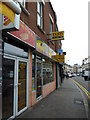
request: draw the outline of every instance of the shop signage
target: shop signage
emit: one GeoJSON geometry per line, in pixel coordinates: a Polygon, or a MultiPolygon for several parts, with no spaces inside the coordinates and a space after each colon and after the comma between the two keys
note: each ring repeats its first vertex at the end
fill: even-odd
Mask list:
{"type": "Polygon", "coordinates": [[[61,32],[58,31],[56,32],[52,32],[51,36],[51,40],[55,41],[58,40],[64,40],[64,31],[59,31],[61,32]]]}
{"type": "Polygon", "coordinates": [[[58,49],[58,53],[63,53],[63,50],[62,49],[58,49]]]}
{"type": "Polygon", "coordinates": [[[41,38],[37,37],[36,44],[36,50],[41,53],[47,56],[48,57],[52,58],[52,55],[56,55],[56,53],[45,43],[41,40],[39,39],[41,38]]]}
{"type": "Polygon", "coordinates": [[[63,52],[64,55],[66,55],[66,52],[63,52]]]}
{"type": "Polygon", "coordinates": [[[22,41],[29,45],[30,46],[34,47],[35,49],[35,34],[27,25],[26,27],[26,23],[25,25],[21,20],[20,23],[20,27],[19,31],[13,31],[8,34],[10,34],[22,41]]]}
{"type": "MultiPolygon", "coordinates": [[[[15,30],[18,30],[19,29],[19,25],[20,15],[18,15],[11,9],[6,5],[4,3],[0,2],[0,30],[5,30],[9,31],[17,29],[15,30]]],[[[18,6],[19,6],[19,5],[18,4],[18,6]]]]}
{"type": "Polygon", "coordinates": [[[64,64],[65,60],[65,55],[64,54],[62,55],[57,55],[59,54],[52,56],[52,58],[58,62],[63,62],[64,64]]]}
{"type": "Polygon", "coordinates": [[[56,54],[49,46],[48,57],[52,58],[52,55],[56,55],[56,54]]]}

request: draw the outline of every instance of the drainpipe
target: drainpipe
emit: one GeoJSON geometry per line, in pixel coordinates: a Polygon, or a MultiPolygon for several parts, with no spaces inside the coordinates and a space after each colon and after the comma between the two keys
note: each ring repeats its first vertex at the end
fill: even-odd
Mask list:
{"type": "Polygon", "coordinates": [[[13,0],[0,0],[0,2],[3,2],[10,8],[17,14],[20,14],[21,13],[21,9],[18,2],[14,2],[13,0]]]}

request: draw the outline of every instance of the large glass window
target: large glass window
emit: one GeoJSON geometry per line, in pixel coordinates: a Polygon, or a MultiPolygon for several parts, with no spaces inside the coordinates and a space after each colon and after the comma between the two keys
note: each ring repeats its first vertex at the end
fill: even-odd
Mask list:
{"type": "Polygon", "coordinates": [[[42,30],[43,28],[43,3],[38,1],[37,4],[37,24],[42,30]]]}
{"type": "Polygon", "coordinates": [[[35,56],[36,55],[32,54],[32,91],[35,90],[35,56]]]}
{"type": "Polygon", "coordinates": [[[47,59],[43,59],[43,83],[44,85],[50,82],[54,81],[54,74],[53,63],[51,62],[47,59]]]}

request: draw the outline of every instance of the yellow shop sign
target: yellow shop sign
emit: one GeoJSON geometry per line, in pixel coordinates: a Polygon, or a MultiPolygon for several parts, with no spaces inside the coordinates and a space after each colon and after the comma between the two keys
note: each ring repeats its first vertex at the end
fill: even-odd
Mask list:
{"type": "Polygon", "coordinates": [[[61,32],[58,31],[56,32],[52,32],[51,36],[51,40],[55,41],[58,40],[64,40],[64,31],[59,31],[61,32]]]}
{"type": "Polygon", "coordinates": [[[64,54],[62,55],[57,55],[59,54],[52,56],[53,59],[58,62],[63,62],[64,64],[65,60],[65,55],[64,54]]]}
{"type": "MultiPolygon", "coordinates": [[[[6,20],[7,24],[10,20],[14,25],[15,16],[15,12],[8,7],[8,6],[1,2],[0,3],[0,13],[9,18],[7,23],[7,21],[6,20]]],[[[4,24],[5,24],[5,23],[4,22],[4,24]]]]}

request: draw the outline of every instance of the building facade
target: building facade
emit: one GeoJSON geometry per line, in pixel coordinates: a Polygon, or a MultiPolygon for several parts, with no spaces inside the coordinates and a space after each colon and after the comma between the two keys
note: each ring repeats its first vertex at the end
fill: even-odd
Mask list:
{"type": "MultiPolygon", "coordinates": [[[[20,14],[20,19],[19,26],[20,26],[18,30],[14,29],[15,30],[11,29],[3,30],[2,33],[2,47],[3,45],[2,52],[2,103],[2,118],[13,118],[17,116],[27,109],[27,108],[32,106],[38,102],[40,100],[56,89],[56,62],[52,59],[52,55],[56,55],[56,49],[61,48],[61,43],[60,41],[54,42],[50,40],[52,39],[47,39],[51,34],[53,31],[57,31],[58,29],[57,24],[57,20],[56,15],[50,2],[45,2],[44,0],[35,2],[25,2],[25,0],[20,2],[19,3],[20,7],[22,11],[20,14]]],[[[8,17],[3,12],[3,18],[7,19],[8,17]]],[[[15,13],[15,16],[17,16],[17,13],[15,13]]]]}

